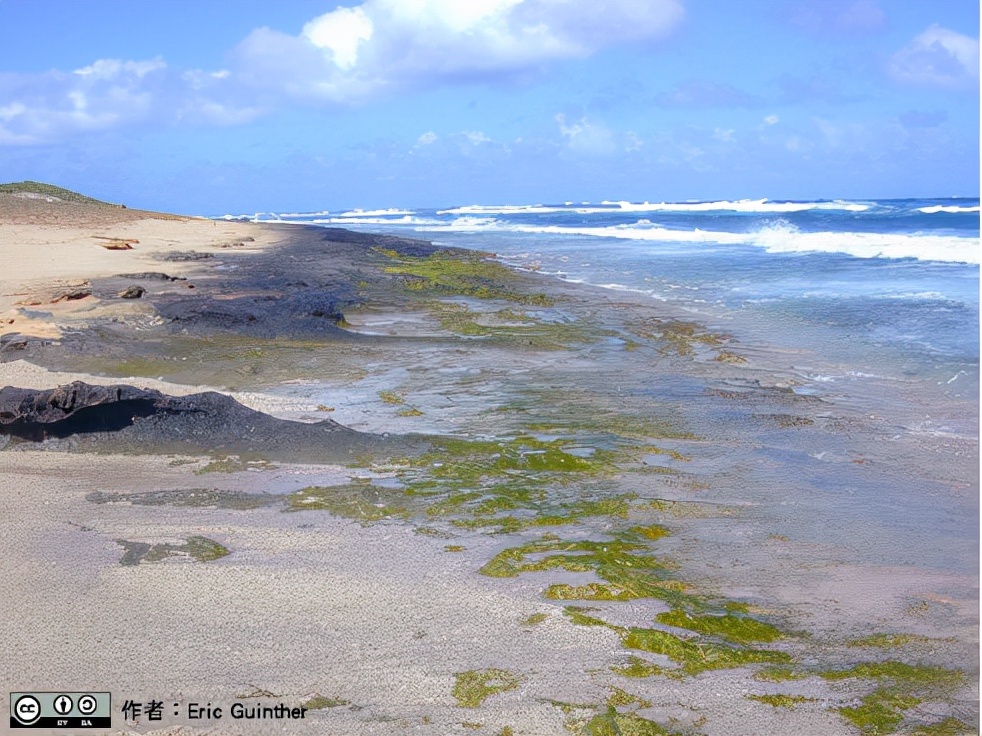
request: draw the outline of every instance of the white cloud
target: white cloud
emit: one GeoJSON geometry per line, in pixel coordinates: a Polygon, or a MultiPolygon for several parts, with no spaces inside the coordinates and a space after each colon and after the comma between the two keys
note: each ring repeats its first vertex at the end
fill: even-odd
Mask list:
{"type": "Polygon", "coordinates": [[[255,83],[289,95],[343,103],[360,102],[371,96],[406,87],[419,87],[449,81],[496,78],[523,73],[556,60],[585,57],[606,46],[619,43],[649,41],[668,35],[683,18],[682,0],[611,0],[599,4],[591,0],[367,0],[354,7],[340,7],[311,20],[297,37],[262,28],[252,32],[235,51],[246,75],[255,83]]]}
{"type": "Polygon", "coordinates": [[[492,139],[487,136],[481,131],[462,131],[462,135],[466,138],[469,143],[474,146],[492,142],[492,139]]]}
{"type": "Polygon", "coordinates": [[[904,83],[953,88],[967,86],[976,82],[979,76],[979,40],[933,24],[892,56],[889,71],[895,80],[904,83]]]}
{"type": "Polygon", "coordinates": [[[734,135],[736,130],[732,129],[727,129],[716,127],[713,132],[712,138],[724,142],[731,142],[735,140],[734,135]]]}
{"type": "Polygon", "coordinates": [[[429,131],[419,136],[417,140],[417,145],[420,146],[429,145],[433,143],[437,140],[438,136],[432,131],[429,131]]]}
{"type": "Polygon", "coordinates": [[[222,125],[236,124],[255,118],[262,111],[257,105],[242,105],[229,101],[222,88],[229,73],[192,70],[181,73],[170,69],[161,58],[141,61],[102,59],[70,73],[54,71],[41,74],[0,74],[5,104],[0,115],[0,143],[7,145],[35,145],[59,141],[79,132],[95,132],[130,124],[197,122],[222,125]]]}
{"type": "Polygon", "coordinates": [[[578,121],[567,124],[565,114],[556,114],[555,119],[559,126],[559,131],[569,149],[577,153],[592,155],[607,155],[613,153],[617,147],[613,134],[605,126],[591,123],[584,117],[578,121]]]}
{"type": "Polygon", "coordinates": [[[763,122],[768,125],[776,125],[779,121],[779,116],[771,114],[763,118],[763,122]]]}
{"type": "MultiPolygon", "coordinates": [[[[655,41],[669,34],[683,19],[681,0],[461,0],[366,0],[351,7],[339,7],[310,20],[299,34],[291,35],[264,27],[254,30],[230,53],[228,68],[217,70],[171,69],[161,57],[145,60],[100,59],[71,72],[56,71],[29,75],[0,74],[5,114],[0,119],[0,141],[22,145],[63,140],[80,131],[102,130],[128,124],[167,124],[197,122],[226,125],[248,121],[282,104],[363,104],[374,98],[415,88],[477,80],[499,80],[535,72],[551,62],[587,56],[607,46],[655,41]]],[[[581,120],[579,132],[569,134],[569,147],[604,149],[611,136],[581,120]]],[[[473,146],[486,143],[472,134],[466,140],[473,146]]]]}
{"type": "Polygon", "coordinates": [[[353,67],[357,62],[359,44],[372,38],[374,27],[371,20],[361,7],[349,8],[341,7],[331,12],[323,15],[306,24],[303,29],[303,35],[316,47],[329,51],[336,66],[343,70],[353,67]]]}

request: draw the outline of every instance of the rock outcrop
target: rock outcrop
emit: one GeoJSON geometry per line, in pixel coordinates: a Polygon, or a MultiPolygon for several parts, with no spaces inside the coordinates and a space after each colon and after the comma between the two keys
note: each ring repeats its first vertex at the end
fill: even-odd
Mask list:
{"type": "Polygon", "coordinates": [[[291,462],[340,462],[360,453],[393,450],[403,441],[353,431],[331,420],[325,420],[310,424],[279,419],[244,406],[231,397],[213,391],[178,397],[128,385],[98,386],[79,381],[55,389],[37,390],[8,387],[0,388],[0,435],[16,441],[9,446],[26,443],[47,449],[176,453],[233,453],[291,462]]]}

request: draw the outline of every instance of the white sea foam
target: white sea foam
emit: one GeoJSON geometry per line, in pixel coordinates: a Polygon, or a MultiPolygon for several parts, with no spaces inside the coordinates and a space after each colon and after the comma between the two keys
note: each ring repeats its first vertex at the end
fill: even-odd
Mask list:
{"type": "Polygon", "coordinates": [[[557,206],[537,204],[519,205],[470,205],[442,210],[436,214],[473,215],[494,215],[566,213],[587,214],[641,212],[694,212],[727,211],[750,213],[786,213],[813,210],[832,210],[854,212],[862,212],[871,208],[871,204],[838,200],[827,202],[775,202],[765,199],[751,200],[701,202],[662,203],[615,201],[604,201],[599,205],[575,206],[557,206]]]}
{"type": "Polygon", "coordinates": [[[330,211],[324,210],[325,211],[306,213],[281,213],[280,218],[306,218],[321,217],[330,215],[330,211]]]}
{"type": "MultiPolygon", "coordinates": [[[[416,211],[395,208],[368,210],[363,210],[359,208],[337,214],[338,217],[371,217],[394,216],[408,216],[415,215],[416,211]]],[[[317,214],[326,215],[330,213],[325,212],[317,214]]]]}
{"type": "Polygon", "coordinates": [[[843,253],[862,258],[914,258],[919,260],[957,262],[978,264],[980,260],[979,238],[923,234],[839,232],[802,232],[784,222],[743,233],[700,230],[673,230],[656,225],[647,220],[640,220],[633,224],[594,227],[549,225],[531,225],[505,222],[497,219],[480,217],[460,217],[451,222],[418,229],[452,232],[478,232],[501,231],[523,233],[616,238],[640,241],[758,246],[772,253],[821,252],[843,253]]]}
{"type": "Polygon", "coordinates": [[[943,213],[964,213],[979,212],[980,208],[978,205],[965,207],[952,205],[948,206],[937,205],[918,208],[919,212],[930,214],[943,213]]]}
{"type": "Polygon", "coordinates": [[[330,224],[339,225],[395,225],[418,226],[436,226],[444,223],[438,220],[407,215],[399,217],[392,217],[348,216],[340,215],[335,217],[311,219],[307,223],[322,225],[330,224]]]}

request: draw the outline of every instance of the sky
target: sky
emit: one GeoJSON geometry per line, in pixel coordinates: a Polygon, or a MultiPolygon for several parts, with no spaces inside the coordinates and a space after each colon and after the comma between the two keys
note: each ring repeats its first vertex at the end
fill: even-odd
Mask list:
{"type": "Polygon", "coordinates": [[[0,181],[42,180],[127,206],[208,215],[262,211],[306,212],[343,209],[616,200],[647,201],[979,196],[979,3],[975,0],[369,0],[354,2],[239,0],[0,0],[0,181]]]}

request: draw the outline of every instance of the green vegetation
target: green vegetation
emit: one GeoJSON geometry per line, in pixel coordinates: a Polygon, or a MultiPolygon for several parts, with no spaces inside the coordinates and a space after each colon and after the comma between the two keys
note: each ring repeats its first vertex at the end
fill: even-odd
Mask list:
{"type": "Polygon", "coordinates": [[[301,705],[311,711],[312,710],[319,710],[337,707],[341,706],[350,705],[350,701],[342,698],[334,697],[327,697],[319,695],[315,695],[301,705]]]}
{"type": "Polygon", "coordinates": [[[900,647],[911,643],[920,642],[931,642],[930,638],[917,635],[907,634],[895,634],[880,633],[854,639],[847,642],[847,646],[853,647],[890,648],[900,647]]]}
{"type": "Polygon", "coordinates": [[[633,706],[640,708],[647,708],[651,707],[651,702],[630,693],[615,686],[611,688],[611,694],[608,698],[607,702],[608,706],[614,707],[633,706]]]}
{"type": "Polygon", "coordinates": [[[776,707],[782,707],[792,709],[797,705],[807,702],[816,702],[816,699],[803,696],[795,696],[783,694],[776,694],[754,695],[745,695],[746,698],[757,701],[776,707]]]}
{"type": "Polygon", "coordinates": [[[200,562],[206,562],[216,560],[228,555],[230,553],[228,549],[219,543],[203,536],[192,536],[187,538],[187,554],[194,559],[200,562]]]}
{"type": "Polygon", "coordinates": [[[964,680],[964,674],[959,671],[924,665],[911,665],[896,661],[889,660],[883,662],[863,663],[846,670],[834,670],[817,673],[822,677],[831,680],[858,678],[874,680],[878,685],[877,689],[864,697],[858,706],[838,708],[841,715],[856,726],[863,734],[872,735],[893,733],[902,722],[906,711],[927,699],[935,699],[943,697],[964,680]]]}
{"type": "Polygon", "coordinates": [[[530,615],[521,621],[524,626],[534,626],[540,624],[548,619],[548,614],[542,612],[538,612],[530,615]]]}
{"type": "Polygon", "coordinates": [[[506,670],[500,669],[485,669],[468,671],[455,674],[454,696],[461,707],[475,708],[481,705],[490,696],[515,689],[519,686],[521,679],[516,675],[506,670]]]}
{"type": "Polygon", "coordinates": [[[161,543],[155,544],[125,540],[115,540],[124,550],[124,554],[120,561],[120,565],[127,566],[136,565],[144,562],[149,563],[159,562],[171,557],[179,557],[188,558],[201,562],[208,562],[216,560],[228,555],[230,551],[219,543],[206,537],[196,535],[186,538],[185,544],[161,543]]]}
{"type": "Polygon", "coordinates": [[[386,404],[399,405],[404,404],[405,400],[403,396],[395,392],[387,390],[378,391],[379,398],[386,404]]]}
{"type": "Polygon", "coordinates": [[[844,707],[839,709],[840,714],[858,728],[862,734],[875,735],[893,733],[903,720],[905,711],[919,704],[921,699],[913,696],[900,694],[890,689],[881,688],[863,698],[860,705],[855,707],[844,707]]]}
{"type": "Polygon", "coordinates": [[[571,344],[593,342],[597,338],[581,324],[562,319],[548,321],[520,315],[509,309],[493,311],[475,311],[466,305],[452,302],[437,301],[430,304],[430,310],[438,319],[442,329],[462,336],[488,338],[504,344],[546,350],[562,350],[571,344]]]}
{"type": "Polygon", "coordinates": [[[599,714],[586,723],[582,732],[588,736],[672,736],[672,733],[653,721],[644,718],[634,713],[623,713],[616,710],[613,706],[609,706],[605,713],[599,714]]]}
{"type": "MultiPolygon", "coordinates": [[[[650,674],[669,674],[673,672],[682,675],[694,675],[709,670],[734,668],[756,663],[788,663],[793,660],[787,653],[776,651],[733,647],[699,640],[685,640],[661,630],[635,627],[620,627],[586,614],[582,608],[569,607],[564,611],[574,624],[606,627],[619,635],[624,646],[668,657],[679,666],[676,671],[656,672],[650,674]]],[[[618,673],[630,672],[629,676],[641,676],[647,669],[643,660],[635,661],[618,673]]]]}
{"type": "Polygon", "coordinates": [[[35,194],[47,197],[51,197],[70,202],[116,206],[58,186],[28,180],[26,181],[0,184],[0,193],[9,194],[17,194],[24,193],[35,194]]]}
{"type": "Polygon", "coordinates": [[[659,352],[663,354],[673,353],[679,356],[690,356],[694,354],[696,346],[702,346],[715,348],[723,344],[726,340],[726,336],[708,332],[699,324],[692,322],[676,320],[665,320],[652,318],[644,320],[631,326],[632,331],[636,337],[661,342],[659,352]]]}
{"type": "Polygon", "coordinates": [[[771,642],[782,637],[782,632],[773,626],[747,617],[728,614],[722,616],[710,615],[692,616],[678,609],[658,614],[656,618],[661,623],[668,625],[692,630],[703,634],[721,637],[733,642],[743,644],[758,642],[771,642]]]}
{"type": "Polygon", "coordinates": [[[657,629],[633,628],[618,630],[626,647],[663,655],[668,657],[679,665],[682,673],[692,675],[708,670],[733,668],[755,663],[787,663],[791,661],[791,656],[784,652],[734,647],[683,639],[657,629]]]}
{"type": "Polygon", "coordinates": [[[971,728],[963,722],[953,717],[949,717],[938,722],[920,726],[913,731],[913,736],[971,736],[978,733],[977,730],[971,728]]]}
{"type": "Polygon", "coordinates": [[[396,416],[405,417],[412,417],[421,416],[425,413],[415,407],[408,407],[398,411],[396,416]]]}
{"type": "Polygon", "coordinates": [[[346,485],[322,487],[314,486],[304,488],[286,496],[286,511],[326,510],[338,516],[369,522],[396,517],[407,517],[408,508],[394,503],[394,497],[400,492],[369,483],[352,483],[346,485]]]}
{"type": "Polygon", "coordinates": [[[380,253],[395,261],[395,265],[384,267],[386,273],[402,275],[408,290],[446,296],[465,296],[483,299],[498,299],[536,306],[552,306],[552,298],[540,293],[522,293],[515,288],[524,280],[520,274],[493,260],[491,254],[476,252],[454,251],[441,251],[425,257],[402,256],[394,250],[376,249],[380,253]]]}
{"type": "Polygon", "coordinates": [[[230,473],[239,472],[251,469],[271,470],[278,467],[264,460],[248,460],[236,455],[232,455],[214,459],[204,466],[193,471],[197,475],[212,473],[230,473]]]}
{"type": "Polygon", "coordinates": [[[670,674],[663,667],[650,663],[639,657],[632,655],[628,659],[628,664],[624,666],[615,666],[610,669],[616,673],[626,677],[637,678],[646,678],[655,675],[661,675],[670,674]]]}
{"type": "Polygon", "coordinates": [[[889,660],[883,662],[863,663],[846,670],[831,670],[818,673],[821,677],[830,680],[838,680],[850,678],[861,678],[891,681],[906,688],[918,687],[936,690],[948,689],[961,683],[964,678],[963,672],[925,665],[910,665],[897,661],[889,660]]]}

